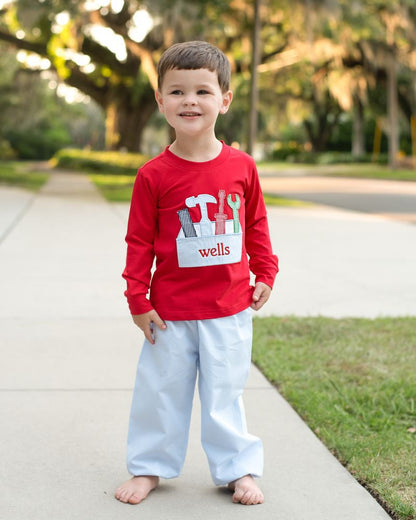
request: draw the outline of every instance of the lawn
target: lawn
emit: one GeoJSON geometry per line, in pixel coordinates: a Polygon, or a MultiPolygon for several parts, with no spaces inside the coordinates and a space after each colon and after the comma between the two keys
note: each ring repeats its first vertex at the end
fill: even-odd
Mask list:
{"type": "Polygon", "coordinates": [[[331,176],[388,180],[411,181],[416,181],[416,169],[391,169],[387,166],[370,163],[337,164],[327,165],[295,164],[291,163],[275,162],[265,162],[259,164],[259,172],[268,175],[275,173],[280,173],[285,170],[289,172],[294,171],[301,172],[306,175],[331,176]]]}
{"type": "MultiPolygon", "coordinates": [[[[92,174],[88,175],[106,199],[111,202],[130,202],[135,176],[125,175],[92,174]]],[[[271,194],[265,194],[264,198],[267,205],[294,207],[299,207],[310,206],[311,204],[306,202],[290,199],[271,194]]]]}
{"type": "Polygon", "coordinates": [[[48,181],[49,174],[33,171],[31,163],[29,163],[10,161],[0,161],[0,185],[12,186],[27,189],[32,191],[36,191],[48,181]]]}
{"type": "Polygon", "coordinates": [[[416,317],[403,318],[351,319],[275,317],[255,319],[253,353],[253,360],[262,371],[326,445],[348,469],[379,501],[396,518],[402,520],[416,519],[416,369],[416,317]]]}
{"type": "Polygon", "coordinates": [[[135,175],[120,175],[98,174],[90,174],[89,177],[106,199],[110,202],[130,202],[135,178],[135,175]]]}
{"type": "Polygon", "coordinates": [[[386,180],[411,181],[416,181],[416,169],[399,169],[393,170],[386,166],[371,164],[355,164],[345,165],[341,164],[339,165],[329,166],[324,168],[323,172],[324,175],[344,177],[362,178],[386,180]]]}

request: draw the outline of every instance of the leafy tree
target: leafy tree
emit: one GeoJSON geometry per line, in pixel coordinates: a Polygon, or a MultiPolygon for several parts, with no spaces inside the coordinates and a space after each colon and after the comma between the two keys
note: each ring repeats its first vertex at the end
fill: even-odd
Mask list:
{"type": "MultiPolygon", "coordinates": [[[[19,49],[45,57],[62,80],[86,93],[101,106],[106,115],[107,147],[140,150],[143,130],[156,110],[153,91],[156,86],[156,64],[162,52],[173,42],[191,39],[207,39],[222,48],[229,56],[233,69],[233,85],[236,95],[230,112],[218,125],[220,135],[228,140],[246,141],[248,127],[251,38],[254,16],[254,0],[176,0],[123,0],[9,0],[0,14],[0,38],[19,49]],[[146,22],[146,13],[150,14],[152,23],[141,35],[137,34],[138,26],[146,22]]],[[[341,118],[345,119],[346,112],[353,121],[353,150],[359,155],[364,148],[365,119],[370,112],[385,113],[388,104],[390,116],[390,140],[397,140],[400,109],[395,109],[394,91],[398,92],[397,103],[407,118],[416,106],[414,89],[408,88],[414,81],[416,25],[416,7],[412,0],[263,0],[260,12],[261,26],[259,79],[260,139],[277,139],[287,122],[303,126],[304,135],[316,151],[326,149],[341,118]],[[384,85],[387,90],[388,77],[391,93],[384,104],[370,93],[384,85]]]]}
{"type": "Polygon", "coordinates": [[[85,0],[80,2],[73,0],[9,0],[1,12],[0,39],[20,49],[47,58],[61,80],[87,94],[102,107],[106,115],[107,147],[117,149],[140,150],[143,130],[156,108],[154,93],[156,86],[156,64],[162,52],[174,42],[189,39],[217,38],[229,48],[233,39],[227,31],[220,33],[223,19],[227,19],[232,11],[227,2],[220,0],[206,1],[179,0],[175,2],[164,0],[143,1],[135,0],[114,1],[106,0],[85,0]],[[149,27],[139,35],[140,27],[148,21],[149,27]],[[224,14],[224,18],[218,19],[218,9],[224,14]]]}
{"type": "MultiPolygon", "coordinates": [[[[26,69],[20,69],[14,53],[1,43],[0,48],[0,140],[4,143],[10,143],[19,157],[25,159],[47,159],[63,146],[77,142],[80,146],[91,145],[91,139],[95,137],[98,143],[100,139],[100,129],[103,125],[101,115],[93,103],[68,104],[63,98],[58,96],[56,90],[50,88],[56,79],[50,72],[39,73],[26,69]]],[[[7,149],[3,143],[2,148],[7,149]]]]}
{"type": "Polygon", "coordinates": [[[98,2],[96,7],[90,2],[82,2],[54,0],[35,1],[17,0],[9,3],[3,12],[0,38],[15,46],[48,59],[51,67],[65,83],[77,88],[91,97],[103,108],[106,114],[107,136],[107,145],[114,148],[124,146],[130,150],[138,147],[142,129],[154,110],[152,87],[141,66],[143,60],[149,59],[148,53],[141,59],[130,51],[126,51],[127,56],[116,55],[123,51],[122,38],[118,40],[121,51],[112,46],[112,50],[105,44],[117,45],[115,35],[123,31],[127,32],[127,22],[131,20],[133,13],[132,3],[126,2],[120,12],[116,13],[107,8],[99,8],[98,2]],[[97,27],[110,31],[100,37],[101,44],[94,35],[97,27]]]}
{"type": "MultiPolygon", "coordinates": [[[[406,0],[356,0],[352,2],[348,0],[295,0],[288,2],[270,2],[275,16],[280,10],[283,30],[287,33],[286,44],[281,53],[273,56],[260,66],[262,77],[261,86],[269,100],[271,90],[285,100],[286,112],[295,107],[288,116],[292,120],[302,120],[309,141],[315,150],[327,149],[328,140],[343,113],[350,113],[354,121],[353,148],[358,155],[364,151],[364,117],[370,99],[368,94],[382,83],[386,89],[389,75],[388,63],[393,63],[399,86],[398,100],[409,116],[409,109],[414,103],[410,89],[402,88],[404,77],[407,85],[409,74],[415,67],[414,51],[416,18],[414,1],[406,0]]],[[[398,109],[393,106],[394,98],[390,97],[387,104],[389,113],[395,112],[388,125],[391,142],[394,132],[390,129],[398,127],[398,109]]],[[[390,92],[394,92],[393,82],[390,82],[390,92]]],[[[281,107],[281,99],[274,104],[281,107]]]]}

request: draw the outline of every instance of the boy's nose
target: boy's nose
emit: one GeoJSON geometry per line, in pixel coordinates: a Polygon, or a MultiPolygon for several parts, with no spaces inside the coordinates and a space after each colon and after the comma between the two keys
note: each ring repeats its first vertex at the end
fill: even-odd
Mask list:
{"type": "Polygon", "coordinates": [[[192,106],[196,104],[196,100],[194,95],[189,95],[184,98],[184,104],[188,106],[191,105],[193,105],[192,106]]]}

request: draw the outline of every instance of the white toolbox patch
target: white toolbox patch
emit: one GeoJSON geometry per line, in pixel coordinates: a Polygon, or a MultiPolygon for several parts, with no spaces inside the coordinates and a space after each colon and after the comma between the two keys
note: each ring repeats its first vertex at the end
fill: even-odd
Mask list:
{"type": "Polygon", "coordinates": [[[233,220],[227,220],[225,223],[225,234],[215,235],[215,222],[211,222],[212,234],[201,236],[200,224],[196,223],[194,225],[197,237],[185,237],[183,229],[180,230],[176,240],[179,267],[194,267],[229,264],[237,263],[241,261],[242,251],[242,232],[233,233],[234,225],[233,220]]]}

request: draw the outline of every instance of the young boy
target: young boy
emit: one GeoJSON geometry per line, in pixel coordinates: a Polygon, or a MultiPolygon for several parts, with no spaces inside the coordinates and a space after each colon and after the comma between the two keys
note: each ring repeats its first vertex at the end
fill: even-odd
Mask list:
{"type": "Polygon", "coordinates": [[[262,475],[263,454],[261,441],[247,432],[241,396],[249,373],[252,335],[251,309],[258,310],[268,300],[278,268],[270,243],[266,213],[255,165],[251,157],[217,140],[214,128],[218,115],[227,113],[233,95],[229,89],[230,66],[225,54],[208,43],[196,41],[173,45],[163,55],[158,66],[158,86],[156,100],[168,123],[175,129],[176,139],[165,151],[139,169],[133,192],[126,240],[128,245],[126,267],[123,275],[127,282],[126,294],[134,322],[144,332],[145,340],[139,361],[130,418],[126,466],[133,477],[116,490],[115,497],[125,503],[138,504],[156,487],[160,479],[179,476],[185,457],[194,390],[197,373],[201,408],[202,444],[207,456],[213,481],[217,485],[228,485],[233,492],[233,501],[247,505],[263,503],[263,495],[253,478],[262,475]],[[250,286],[250,269],[256,277],[254,288],[250,286]],[[156,261],[155,272],[150,275],[154,257],[156,261]]]}

